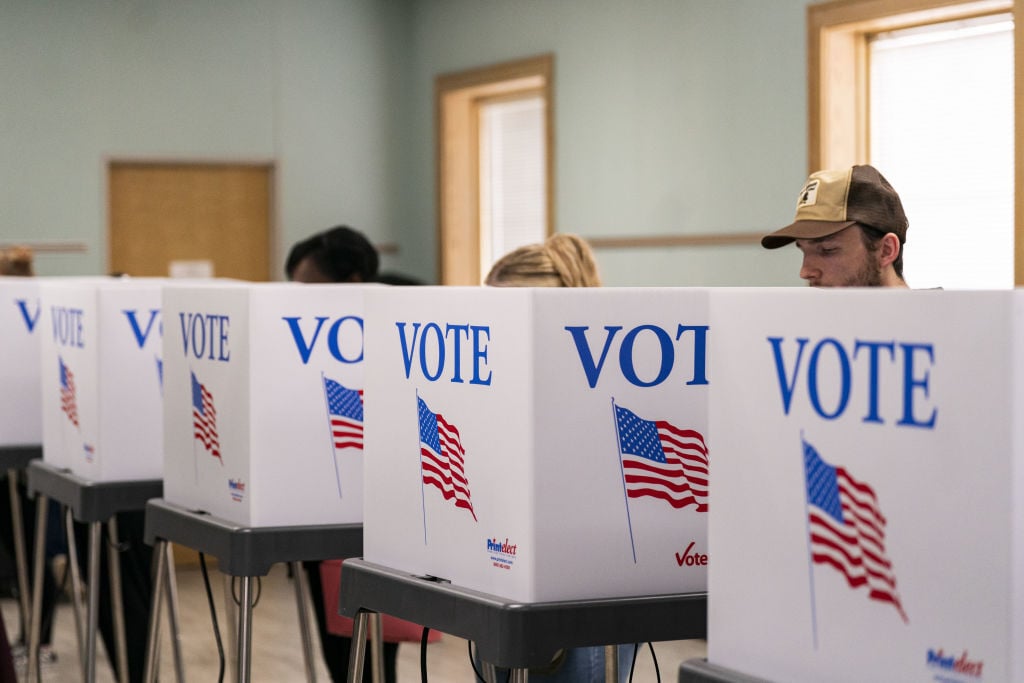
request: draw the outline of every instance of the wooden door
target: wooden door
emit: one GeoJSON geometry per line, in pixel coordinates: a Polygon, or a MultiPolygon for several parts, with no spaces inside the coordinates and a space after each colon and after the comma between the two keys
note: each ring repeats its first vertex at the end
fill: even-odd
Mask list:
{"type": "Polygon", "coordinates": [[[138,276],[168,276],[171,262],[208,261],[213,264],[213,275],[253,281],[270,280],[273,170],[269,164],[161,163],[111,162],[109,166],[109,272],[138,276]]]}

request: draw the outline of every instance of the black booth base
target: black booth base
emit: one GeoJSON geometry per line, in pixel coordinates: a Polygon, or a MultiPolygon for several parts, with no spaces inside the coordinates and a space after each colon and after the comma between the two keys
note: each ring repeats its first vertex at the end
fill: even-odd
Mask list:
{"type": "Polygon", "coordinates": [[[42,494],[69,508],[77,521],[89,523],[106,521],[119,512],[144,509],[148,500],[162,496],[163,483],[161,479],[149,480],[110,481],[100,482],[82,478],[65,469],[58,468],[39,460],[30,461],[27,469],[28,479],[27,489],[31,495],[42,494]]]}
{"type": "Polygon", "coordinates": [[[362,524],[322,525],[267,527],[247,527],[159,499],[151,500],[146,506],[144,542],[152,545],[160,538],[217,558],[219,571],[232,576],[266,576],[274,563],[320,560],[358,556],[362,554],[362,524]]]}
{"type": "Polygon", "coordinates": [[[593,600],[523,603],[405,573],[359,559],[352,559],[343,564],[338,613],[352,618],[361,610],[391,615],[475,642],[481,659],[500,667],[523,668],[542,666],[561,648],[706,638],[706,593],[677,594],[593,600]]]}
{"type": "Polygon", "coordinates": [[[709,663],[705,658],[684,661],[681,665],[679,671],[678,683],[771,683],[766,679],[751,676],[709,663]]]}
{"type": "Polygon", "coordinates": [[[35,444],[30,445],[14,445],[0,446],[0,470],[18,469],[22,469],[28,466],[31,461],[42,457],[42,446],[35,444]]]}

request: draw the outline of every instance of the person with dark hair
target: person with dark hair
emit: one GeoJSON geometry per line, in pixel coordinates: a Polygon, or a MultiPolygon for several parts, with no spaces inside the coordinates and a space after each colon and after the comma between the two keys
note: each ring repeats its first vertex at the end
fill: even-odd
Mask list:
{"type": "MultiPolygon", "coordinates": [[[[291,248],[285,264],[285,271],[289,280],[304,283],[349,283],[370,282],[376,280],[379,263],[378,253],[370,241],[361,233],[347,226],[342,225],[314,235],[297,243],[291,248]]],[[[352,642],[351,638],[330,633],[324,610],[324,592],[320,561],[307,561],[302,563],[307,576],[318,627],[323,655],[332,680],[338,682],[347,681],[349,654],[352,642]]],[[[386,683],[395,683],[397,676],[397,643],[384,643],[384,679],[386,683]]],[[[364,681],[371,681],[371,668],[368,656],[364,666],[364,681]]]]}
{"type": "Polygon", "coordinates": [[[869,165],[856,165],[846,169],[818,171],[809,177],[799,195],[794,223],[761,238],[762,247],[774,249],[794,242],[804,255],[800,275],[811,286],[895,287],[907,288],[903,275],[903,249],[909,224],[898,194],[878,170],[869,165]]]}
{"type": "Polygon", "coordinates": [[[424,284],[423,281],[413,277],[398,273],[388,272],[379,274],[374,281],[378,283],[396,286],[419,286],[424,284]]]}
{"type": "Polygon", "coordinates": [[[376,249],[363,234],[345,225],[340,225],[314,235],[295,244],[291,249],[285,262],[285,272],[289,280],[310,283],[370,282],[375,280],[379,266],[379,257],[376,249]]]}

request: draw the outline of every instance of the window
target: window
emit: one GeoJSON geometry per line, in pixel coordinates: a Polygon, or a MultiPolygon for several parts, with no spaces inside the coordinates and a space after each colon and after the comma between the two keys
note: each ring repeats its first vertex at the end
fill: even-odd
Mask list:
{"type": "Polygon", "coordinates": [[[1006,288],[1014,285],[1015,205],[1020,202],[1015,177],[1014,31],[1011,2],[969,2],[950,4],[933,0],[899,0],[887,4],[888,14],[879,17],[876,3],[846,0],[809,6],[809,163],[811,170],[869,162],[879,167],[900,193],[910,220],[905,275],[911,287],[1006,288]]]}
{"type": "Polygon", "coordinates": [[[440,280],[445,285],[478,285],[495,259],[518,245],[542,240],[553,231],[552,76],[553,58],[549,55],[438,77],[435,87],[438,111],[438,202],[440,237],[440,280]]]}
{"type": "Polygon", "coordinates": [[[914,287],[978,288],[1011,288],[1014,283],[1013,254],[1013,24],[1010,15],[997,15],[880,34],[869,41],[870,69],[869,158],[898,189],[911,221],[905,270],[906,280],[914,287]]]}
{"type": "Polygon", "coordinates": [[[547,235],[545,205],[544,99],[536,95],[507,101],[485,103],[480,107],[481,161],[481,250],[481,273],[486,273],[498,258],[520,246],[543,241],[547,235]]]}

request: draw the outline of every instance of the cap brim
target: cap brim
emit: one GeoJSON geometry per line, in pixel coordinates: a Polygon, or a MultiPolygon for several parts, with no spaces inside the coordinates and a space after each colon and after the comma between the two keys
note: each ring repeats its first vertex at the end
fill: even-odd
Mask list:
{"type": "Polygon", "coordinates": [[[765,249],[775,249],[791,243],[797,239],[816,239],[829,236],[856,224],[856,221],[824,221],[801,220],[763,237],[760,242],[765,249]]]}

